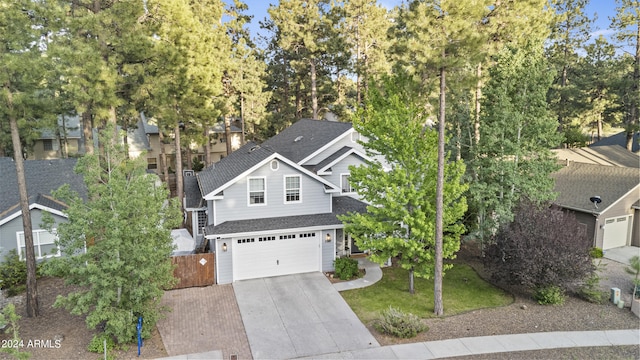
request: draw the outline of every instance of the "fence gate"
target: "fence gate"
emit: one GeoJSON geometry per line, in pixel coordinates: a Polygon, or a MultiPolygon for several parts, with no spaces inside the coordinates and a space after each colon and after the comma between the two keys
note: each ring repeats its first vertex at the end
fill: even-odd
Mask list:
{"type": "Polygon", "coordinates": [[[174,289],[178,289],[191,287],[206,286],[211,285],[215,283],[215,275],[214,271],[215,267],[215,260],[214,253],[204,253],[200,254],[194,254],[171,257],[172,264],[176,265],[174,272],[174,276],[180,281],[174,286],[174,289]]]}

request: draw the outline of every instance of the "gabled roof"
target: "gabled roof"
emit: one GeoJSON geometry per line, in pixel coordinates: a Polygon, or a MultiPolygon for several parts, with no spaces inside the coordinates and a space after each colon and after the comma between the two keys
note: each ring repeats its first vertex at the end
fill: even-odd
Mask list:
{"type": "Polygon", "coordinates": [[[619,145],[600,145],[602,146],[562,149],[556,149],[552,150],[560,160],[565,160],[583,163],[627,167],[640,168],[640,155],[631,152],[619,145]]]}
{"type": "Polygon", "coordinates": [[[236,236],[240,234],[263,233],[267,231],[308,228],[319,226],[339,226],[343,223],[336,217],[339,215],[344,215],[351,212],[360,213],[366,212],[367,204],[347,196],[343,197],[334,197],[332,200],[333,213],[266,218],[232,221],[227,221],[216,226],[210,225],[205,228],[205,233],[207,237],[219,237],[236,236]]]}
{"type": "Polygon", "coordinates": [[[249,142],[243,146],[218,162],[204,169],[196,175],[199,183],[202,196],[205,196],[222,187],[226,184],[263,161],[270,156],[274,154],[273,150],[259,146],[252,142],[249,142]]]}
{"type": "MultiPolygon", "coordinates": [[[[72,190],[77,191],[81,197],[86,198],[86,188],[84,184],[82,176],[73,171],[78,159],[58,159],[54,160],[24,160],[25,175],[30,204],[37,203],[49,208],[60,210],[63,205],[52,198],[44,195],[48,195],[53,191],[65,184],[69,184],[72,190]]],[[[12,158],[0,157],[0,219],[5,218],[13,213],[12,208],[20,212],[19,201],[19,194],[15,163],[12,158]]]]}
{"type": "MultiPolygon", "coordinates": [[[[612,145],[619,145],[626,149],[626,132],[624,131],[619,133],[602,139],[588,146],[590,147],[594,147],[612,145]]],[[[632,146],[632,152],[637,153],[640,149],[640,132],[636,132],[633,137],[632,146]]]]}
{"type": "Polygon", "coordinates": [[[352,123],[346,123],[323,120],[301,119],[278,134],[265,141],[262,146],[267,146],[286,157],[295,162],[300,163],[311,156],[340,138],[352,129],[352,123]]]}
{"type": "Polygon", "coordinates": [[[340,149],[316,165],[314,169],[318,174],[323,175],[333,166],[345,158],[352,154],[359,157],[363,160],[369,160],[369,158],[364,154],[353,148],[348,146],[345,146],[340,149]]]}
{"type": "MultiPolygon", "coordinates": [[[[78,138],[78,139],[82,137],[82,131],[80,123],[80,117],[77,115],[68,115],[66,116],[58,116],[57,121],[58,126],[60,133],[66,132],[66,137],[69,138],[78,138]]],[[[40,129],[40,139],[56,139],[55,129],[50,128],[40,129]]]]}
{"type": "Polygon", "coordinates": [[[554,203],[566,208],[597,214],[601,214],[630,192],[635,192],[635,197],[640,198],[640,171],[636,168],[630,168],[578,163],[572,163],[562,168],[551,176],[555,179],[555,191],[559,194],[554,203]],[[597,209],[589,199],[594,196],[600,196],[602,201],[597,209]]]}
{"type": "Polygon", "coordinates": [[[278,159],[325,185],[325,189],[335,192],[340,190],[331,183],[274,151],[266,146],[261,146],[250,142],[232,153],[218,162],[205,169],[196,175],[200,186],[201,193],[205,200],[209,200],[241,178],[249,174],[259,167],[274,159],[278,159]]]}

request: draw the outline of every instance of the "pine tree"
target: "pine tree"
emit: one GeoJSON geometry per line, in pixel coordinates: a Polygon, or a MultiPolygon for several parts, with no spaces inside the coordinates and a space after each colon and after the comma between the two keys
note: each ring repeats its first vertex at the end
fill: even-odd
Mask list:
{"type": "Polygon", "coordinates": [[[178,201],[167,201],[168,191],[165,185],[160,183],[155,175],[147,174],[144,157],[129,161],[121,146],[112,145],[112,129],[107,128],[102,133],[104,148],[104,158],[99,159],[97,155],[87,155],[79,159],[76,171],[83,175],[88,191],[88,200],[84,200],[66,186],[54,192],[55,197],[70,206],[65,211],[69,221],[58,225],[59,245],[66,256],[49,261],[44,269],[47,274],[63,277],[67,284],[78,285],[78,290],[57,298],[54,306],[67,308],[73,315],[87,314],[86,323],[90,330],[102,325],[106,334],[113,336],[121,343],[133,342],[136,335],[136,325],[139,315],[144,319],[143,336],[147,339],[163,311],[160,302],[163,292],[174,284],[173,269],[170,259],[173,244],[170,234],[171,229],[178,226],[181,220],[178,201]]]}
{"type": "MultiPolygon", "coordinates": [[[[409,79],[405,77],[396,77],[385,80],[381,89],[371,86],[365,108],[353,117],[353,127],[368,140],[362,144],[373,159],[382,155],[389,166],[376,159],[365,165],[350,169],[350,184],[369,205],[365,214],[352,214],[340,218],[360,249],[369,249],[371,259],[381,264],[391,257],[396,257],[400,266],[409,271],[409,292],[414,293],[414,276],[430,279],[437,275],[436,263],[435,224],[436,175],[438,170],[438,132],[428,126],[428,117],[424,110],[423,99],[417,97],[409,79]]],[[[461,181],[465,165],[460,161],[446,163],[444,170],[445,185],[443,190],[445,209],[443,220],[443,240],[442,257],[453,258],[460,247],[460,235],[465,230],[460,221],[466,210],[466,202],[463,194],[467,188],[461,181]]]]}
{"type": "Polygon", "coordinates": [[[616,39],[635,49],[635,53],[631,54],[633,66],[631,72],[628,76],[631,80],[624,95],[626,113],[624,117],[624,121],[626,136],[626,148],[631,152],[634,133],[640,129],[640,122],[639,118],[640,106],[640,2],[637,0],[615,0],[619,7],[616,7],[616,16],[612,19],[612,28],[616,29],[616,39]]]}

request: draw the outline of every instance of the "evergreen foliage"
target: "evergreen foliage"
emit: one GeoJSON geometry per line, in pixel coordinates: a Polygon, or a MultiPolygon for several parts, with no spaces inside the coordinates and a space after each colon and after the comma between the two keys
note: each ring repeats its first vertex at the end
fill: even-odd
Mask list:
{"type": "MultiPolygon", "coordinates": [[[[370,259],[381,264],[391,257],[410,273],[409,288],[413,294],[413,275],[431,279],[434,275],[435,207],[437,159],[437,132],[427,125],[427,116],[413,92],[408,78],[386,78],[379,88],[370,88],[366,106],[353,120],[354,127],[360,134],[368,139],[363,145],[372,160],[364,166],[351,167],[350,184],[361,198],[370,204],[365,214],[352,214],[341,217],[347,231],[352,235],[360,249],[370,249],[370,259]]],[[[453,258],[460,247],[460,237],[465,227],[459,221],[466,210],[466,202],[463,193],[468,187],[460,182],[465,167],[461,161],[448,161],[445,168],[444,207],[444,258],[453,258]]]]}
{"type": "MultiPolygon", "coordinates": [[[[75,171],[83,175],[88,191],[88,200],[83,200],[66,186],[56,191],[53,195],[70,206],[65,212],[69,221],[58,225],[59,244],[66,256],[49,261],[45,269],[46,274],[64,277],[67,283],[79,286],[78,290],[57,298],[55,305],[66,308],[76,315],[87,314],[86,323],[89,328],[103,327],[106,334],[115,337],[120,344],[133,341],[136,335],[136,325],[139,315],[144,318],[143,337],[149,336],[163,310],[159,304],[164,290],[171,288],[174,282],[172,265],[169,258],[173,248],[170,230],[179,224],[181,219],[176,201],[167,201],[168,191],[155,175],[147,174],[144,159],[127,160],[121,149],[115,146],[106,146],[101,161],[96,155],[80,158],[75,171]]],[[[110,140],[104,138],[105,144],[110,144],[110,140]]]]}

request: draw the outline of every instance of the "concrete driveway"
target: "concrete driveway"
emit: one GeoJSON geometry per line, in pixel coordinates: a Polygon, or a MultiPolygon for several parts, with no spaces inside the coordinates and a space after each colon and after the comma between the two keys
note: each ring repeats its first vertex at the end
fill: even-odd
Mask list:
{"type": "Polygon", "coordinates": [[[378,347],[378,343],[323,274],[319,272],[234,282],[233,286],[251,350],[254,359],[286,359],[378,347]]]}

